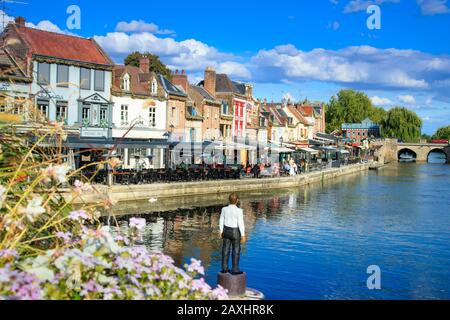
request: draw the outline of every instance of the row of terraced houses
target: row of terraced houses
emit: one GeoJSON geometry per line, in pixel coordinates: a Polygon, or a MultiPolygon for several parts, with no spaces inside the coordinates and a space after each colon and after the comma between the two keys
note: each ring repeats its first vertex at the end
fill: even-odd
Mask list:
{"type": "Polygon", "coordinates": [[[168,150],[176,143],[195,143],[239,141],[241,163],[256,163],[256,156],[246,146],[249,141],[273,146],[308,147],[318,134],[325,131],[325,119],[323,104],[298,104],[288,101],[276,103],[254,98],[252,84],[235,81],[225,74],[218,74],[211,66],[205,69],[203,80],[193,85],[184,71],[175,71],[170,79],[151,71],[149,58],[142,57],[139,62],[139,67],[115,64],[108,55],[94,40],[30,28],[25,25],[25,19],[20,17],[8,24],[1,36],[0,61],[0,113],[10,113],[21,115],[23,120],[22,130],[30,130],[45,123],[54,122],[63,123],[68,135],[66,146],[78,155],[75,160],[77,166],[94,160],[93,149],[108,149],[118,145],[117,155],[121,157],[124,167],[133,168],[138,164],[150,168],[162,168],[167,165],[168,150]]]}

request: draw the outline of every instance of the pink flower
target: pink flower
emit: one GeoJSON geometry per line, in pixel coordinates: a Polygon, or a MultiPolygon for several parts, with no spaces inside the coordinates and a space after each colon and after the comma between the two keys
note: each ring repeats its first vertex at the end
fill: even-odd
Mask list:
{"type": "Polygon", "coordinates": [[[227,300],[229,299],[228,294],[228,290],[225,289],[219,285],[218,287],[211,292],[212,294],[212,298],[218,300],[227,300]]]}
{"type": "Polygon", "coordinates": [[[57,232],[56,235],[58,238],[62,239],[67,243],[71,241],[72,235],[71,233],[57,232]]]}
{"type": "Polygon", "coordinates": [[[88,183],[84,183],[78,180],[76,180],[74,184],[74,190],[77,195],[81,196],[83,193],[92,191],[93,190],[92,186],[88,183]]]}
{"type": "Polygon", "coordinates": [[[187,271],[192,273],[196,273],[201,275],[205,275],[204,268],[201,264],[201,261],[197,260],[193,258],[191,259],[191,263],[188,267],[187,265],[187,271]]]}
{"type": "Polygon", "coordinates": [[[146,220],[141,218],[131,218],[129,222],[130,229],[131,228],[133,228],[139,231],[139,232],[143,232],[145,230],[146,224],[146,220]]]}
{"type": "Polygon", "coordinates": [[[78,211],[74,211],[69,214],[69,219],[73,221],[79,222],[83,222],[88,219],[90,218],[85,210],[80,210],[78,211]]]}

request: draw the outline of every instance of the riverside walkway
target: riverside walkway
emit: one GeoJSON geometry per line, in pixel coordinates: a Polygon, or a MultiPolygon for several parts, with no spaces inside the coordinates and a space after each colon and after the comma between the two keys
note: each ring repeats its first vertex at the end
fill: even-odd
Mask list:
{"type": "MultiPolygon", "coordinates": [[[[245,192],[284,189],[303,186],[347,175],[368,171],[371,164],[356,164],[335,168],[289,177],[281,177],[254,179],[228,180],[203,181],[197,182],[161,183],[142,185],[115,185],[111,186],[95,185],[96,192],[84,195],[74,201],[76,203],[82,201],[86,203],[98,203],[107,196],[118,202],[142,201],[157,200],[171,198],[191,197],[203,195],[211,195],[211,196],[235,192],[245,192]]],[[[66,197],[69,201],[72,195],[66,194],[66,197]]]]}

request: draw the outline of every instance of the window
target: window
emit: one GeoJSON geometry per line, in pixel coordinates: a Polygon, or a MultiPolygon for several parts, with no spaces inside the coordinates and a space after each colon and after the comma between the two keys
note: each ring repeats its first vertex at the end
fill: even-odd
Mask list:
{"type": "Polygon", "coordinates": [[[66,123],[67,119],[67,102],[57,102],[56,109],[56,121],[66,123]]]}
{"type": "Polygon", "coordinates": [[[1,104],[0,107],[0,113],[5,113],[6,111],[6,106],[3,104],[1,104]]]}
{"type": "Polygon", "coordinates": [[[171,116],[173,124],[173,125],[177,126],[178,124],[178,114],[176,106],[172,106],[171,111],[171,116]]]}
{"type": "Polygon", "coordinates": [[[122,89],[125,91],[130,91],[130,77],[128,73],[126,74],[125,74],[122,80],[122,89]]]}
{"type": "Polygon", "coordinates": [[[58,65],[57,68],[57,86],[60,87],[68,87],[69,85],[69,66],[63,65],[58,65]]]}
{"type": "Polygon", "coordinates": [[[156,108],[152,107],[150,108],[149,109],[149,125],[153,127],[157,126],[156,125],[156,108]]]}
{"type": "Polygon", "coordinates": [[[94,87],[95,91],[104,91],[105,89],[105,72],[101,70],[95,70],[94,83],[94,87]]]}
{"type": "Polygon", "coordinates": [[[229,115],[229,109],[228,105],[224,100],[222,103],[222,114],[225,115],[229,115]]]}
{"type": "Polygon", "coordinates": [[[82,68],[80,70],[80,88],[86,90],[90,90],[91,88],[91,71],[90,69],[82,68]]]}
{"type": "Polygon", "coordinates": [[[152,95],[156,95],[157,93],[157,84],[156,79],[153,79],[152,83],[151,84],[151,93],[152,95]]]}
{"type": "Polygon", "coordinates": [[[48,63],[38,63],[38,83],[41,84],[47,85],[50,84],[50,64],[48,63]]]}
{"type": "Polygon", "coordinates": [[[126,105],[122,105],[121,108],[121,125],[128,125],[128,106],[126,105]]]}
{"type": "Polygon", "coordinates": [[[188,113],[192,116],[196,117],[198,115],[197,110],[198,109],[194,108],[196,107],[191,105],[187,107],[188,109],[188,113]]]}
{"type": "Polygon", "coordinates": [[[82,118],[83,122],[85,121],[89,121],[90,119],[90,107],[83,107],[82,110],[82,118]]]}
{"type": "Polygon", "coordinates": [[[48,119],[49,102],[48,101],[44,101],[40,100],[42,101],[38,101],[37,106],[37,110],[39,114],[38,113],[38,118],[48,119]]]}
{"type": "MultiPolygon", "coordinates": [[[[12,113],[16,115],[24,114],[24,106],[22,104],[16,103],[15,103],[12,109],[12,113]]],[[[48,111],[48,108],[47,109],[48,111]]]]}
{"type": "Polygon", "coordinates": [[[100,121],[103,122],[108,121],[108,117],[107,113],[108,109],[107,107],[103,107],[103,105],[100,109],[100,121]]]}

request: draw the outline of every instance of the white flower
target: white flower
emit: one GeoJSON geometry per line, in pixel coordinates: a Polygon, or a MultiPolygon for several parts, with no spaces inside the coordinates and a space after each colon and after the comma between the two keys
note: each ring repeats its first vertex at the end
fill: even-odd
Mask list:
{"type": "Polygon", "coordinates": [[[6,200],[6,188],[4,186],[0,185],[0,209],[2,209],[4,201],[6,200]]]}
{"type": "Polygon", "coordinates": [[[46,212],[45,208],[42,207],[43,200],[42,197],[34,197],[29,203],[26,209],[25,210],[25,214],[27,218],[30,222],[34,222],[37,217],[46,212]]]}
{"type": "Polygon", "coordinates": [[[43,171],[44,181],[46,182],[50,182],[52,178],[55,181],[60,184],[67,182],[67,175],[70,170],[69,166],[64,164],[64,165],[53,166],[53,164],[47,168],[43,171]]]}

